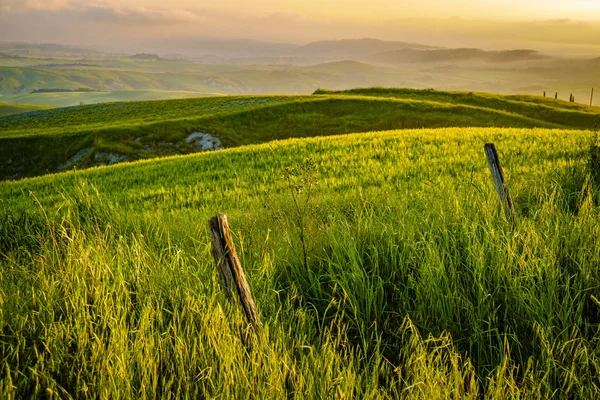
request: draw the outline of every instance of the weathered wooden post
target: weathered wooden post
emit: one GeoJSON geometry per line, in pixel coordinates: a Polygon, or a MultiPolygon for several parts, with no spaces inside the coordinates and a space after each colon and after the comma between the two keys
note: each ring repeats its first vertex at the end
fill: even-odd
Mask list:
{"type": "Polygon", "coordinates": [[[485,152],[495,188],[505,209],[505,214],[510,223],[514,223],[513,202],[507,187],[506,187],[504,174],[494,143],[487,143],[484,147],[485,152]]]}
{"type": "Polygon", "coordinates": [[[229,300],[233,300],[232,289],[237,293],[242,309],[248,321],[252,326],[255,332],[262,326],[244,272],[236,252],[229,227],[226,215],[221,214],[210,219],[209,223],[212,239],[212,250],[214,258],[222,280],[223,288],[229,300]]]}
{"type": "Polygon", "coordinates": [[[556,91],[555,93],[555,99],[559,98],[558,97],[558,93],[556,91]]]}
{"type": "Polygon", "coordinates": [[[595,88],[592,88],[591,93],[590,106],[594,105],[593,104],[594,90],[594,89],[595,88]]]}

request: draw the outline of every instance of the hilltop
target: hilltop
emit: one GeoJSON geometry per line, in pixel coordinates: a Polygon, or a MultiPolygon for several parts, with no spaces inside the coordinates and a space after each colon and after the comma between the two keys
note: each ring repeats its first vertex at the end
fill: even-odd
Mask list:
{"type": "Polygon", "coordinates": [[[438,47],[409,42],[397,41],[386,41],[368,38],[362,39],[348,39],[311,42],[299,48],[297,52],[303,55],[318,58],[337,59],[335,58],[355,60],[383,52],[404,49],[413,49],[417,50],[430,49],[436,49],[438,47]]]}
{"type": "Polygon", "coordinates": [[[0,118],[1,179],[15,179],[77,168],[201,151],[224,147],[228,148],[296,137],[308,137],[382,130],[446,127],[523,127],[591,129],[600,122],[600,109],[553,99],[530,96],[501,96],[482,93],[450,92],[427,90],[370,88],[338,92],[320,90],[309,96],[236,96],[143,102],[126,102],[79,106],[35,112],[0,118]]]}
{"type": "Polygon", "coordinates": [[[543,55],[533,50],[486,51],[479,49],[468,48],[460,49],[437,49],[433,50],[429,49],[425,50],[407,48],[403,49],[372,54],[366,59],[375,63],[397,65],[397,64],[416,63],[428,64],[431,63],[444,63],[463,64],[475,61],[491,63],[508,63],[543,60],[549,60],[551,57],[543,55]]]}

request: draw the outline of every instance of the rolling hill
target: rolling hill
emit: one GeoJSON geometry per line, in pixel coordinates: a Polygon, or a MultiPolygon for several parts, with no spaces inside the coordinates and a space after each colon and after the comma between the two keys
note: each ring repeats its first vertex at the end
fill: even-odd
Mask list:
{"type": "Polygon", "coordinates": [[[299,48],[296,52],[304,56],[308,56],[318,58],[356,60],[379,53],[404,49],[413,49],[417,50],[432,49],[437,47],[415,43],[396,41],[386,41],[366,38],[364,39],[349,39],[311,42],[299,48]]]}
{"type": "MultiPolygon", "coordinates": [[[[82,393],[102,393],[118,398],[168,397],[213,398],[504,398],[598,398],[600,304],[598,300],[600,252],[599,191],[587,173],[590,131],[575,130],[496,128],[445,128],[394,131],[279,141],[200,154],[150,160],[0,183],[0,309],[2,377],[0,397],[34,398],[56,394],[68,399],[82,393]],[[239,311],[226,301],[212,257],[206,220],[219,212],[228,214],[238,251],[264,326],[255,336],[239,311]],[[497,145],[515,204],[516,224],[507,223],[488,173],[482,145],[490,141],[497,145]],[[301,232],[305,235],[307,258],[303,262],[301,232]]],[[[425,102],[356,96],[355,102],[334,96],[315,96],[317,101],[286,99],[247,112],[261,111],[262,123],[281,106],[356,104],[352,118],[370,119],[373,111],[366,104],[423,107],[425,102]]],[[[39,123],[49,130],[75,110],[57,110],[39,123]]],[[[138,121],[141,104],[119,104],[124,121],[138,121]]],[[[196,107],[205,100],[176,102],[181,108],[196,107]]],[[[72,121],[86,122],[86,111],[72,121]]],[[[285,119],[311,114],[284,114],[285,119]]],[[[226,122],[231,113],[215,116],[226,122]]],[[[237,118],[249,118],[243,110],[237,118]]]]}
{"type": "MultiPolygon", "coordinates": [[[[472,49],[439,49],[411,43],[367,39],[317,42],[306,45],[167,37],[132,54],[110,55],[92,50],[56,45],[0,44],[0,399],[156,398],[225,399],[600,399],[600,108],[561,100],[573,94],[587,104],[592,86],[597,86],[600,60],[546,58],[530,50],[495,52],[472,49]],[[208,219],[226,213],[232,238],[263,324],[251,325],[236,302],[240,291],[226,294],[208,219]],[[503,189],[511,195],[498,197],[483,144],[494,143],[504,171],[503,189]],[[68,106],[52,109],[28,103],[68,106]]],[[[153,19],[125,18],[129,23],[155,23],[153,19]]],[[[97,18],[107,18],[101,7],[90,6],[97,18]]]]}
{"type": "Polygon", "coordinates": [[[24,113],[34,111],[42,110],[46,110],[52,108],[51,106],[43,105],[25,104],[27,105],[19,104],[9,104],[0,102],[0,117],[10,115],[24,113]]]}
{"type": "Polygon", "coordinates": [[[91,104],[136,101],[145,101],[175,99],[180,99],[217,96],[224,96],[224,94],[213,92],[194,92],[178,90],[127,90],[123,91],[114,91],[102,92],[104,91],[62,93],[58,92],[28,94],[10,97],[10,101],[19,104],[20,102],[46,104],[46,108],[59,107],[66,107],[84,104],[85,105],[91,104]]]}
{"type": "Polygon", "coordinates": [[[481,93],[462,93],[427,90],[370,88],[341,92],[317,91],[313,96],[239,96],[145,102],[127,102],[80,106],[36,112],[0,118],[0,155],[2,166],[0,179],[15,179],[70,169],[179,154],[185,154],[205,150],[204,138],[226,148],[285,139],[383,130],[446,127],[469,127],[562,128],[591,129],[600,122],[600,109],[556,100],[530,96],[500,96],[481,93]]]}
{"type": "Polygon", "coordinates": [[[281,66],[257,66],[219,65],[166,61],[147,62],[127,59],[97,62],[96,66],[75,66],[40,65],[29,67],[0,67],[0,99],[5,102],[22,103],[35,103],[43,101],[54,106],[66,106],[77,105],[81,102],[90,103],[113,99],[118,101],[145,96],[150,100],[152,93],[156,99],[178,96],[185,97],[187,93],[195,93],[196,97],[217,94],[267,94],[271,93],[308,94],[323,86],[342,89],[353,87],[360,81],[364,85],[380,85],[386,82],[391,85],[400,85],[407,79],[403,74],[385,67],[378,67],[352,61],[335,62],[303,67],[281,66]],[[41,95],[33,92],[42,89],[59,89],[72,90],[81,88],[98,91],[94,93],[54,93],[41,95]]]}
{"type": "MultiPolygon", "coordinates": [[[[546,94],[565,100],[573,93],[578,103],[589,104],[591,87],[600,87],[595,60],[550,58],[531,50],[487,51],[476,49],[449,49],[429,48],[409,43],[361,39],[354,40],[310,43],[297,49],[307,48],[308,56],[289,54],[281,48],[282,54],[278,56],[261,58],[259,49],[265,44],[255,43],[257,50],[255,57],[238,60],[217,58],[203,61],[186,60],[175,56],[165,57],[161,54],[140,57],[125,55],[86,55],[75,48],[71,54],[61,52],[69,49],[48,47],[48,51],[56,51],[56,57],[47,57],[42,49],[31,48],[31,52],[19,52],[19,48],[3,54],[0,47],[0,101],[13,104],[46,104],[57,107],[115,101],[169,99],[219,95],[310,94],[321,87],[338,90],[373,86],[427,88],[450,91],[472,91],[502,94],[546,94]],[[56,91],[76,90],[81,88],[86,92],[60,93],[56,91]],[[54,93],[37,93],[53,89],[54,93]]],[[[241,46],[233,43],[233,52],[241,46]]],[[[596,106],[600,98],[596,96],[596,106]]]]}
{"type": "Polygon", "coordinates": [[[500,64],[504,63],[525,62],[551,59],[552,58],[531,50],[484,51],[486,50],[469,48],[459,49],[428,49],[424,50],[418,49],[407,48],[396,50],[388,51],[375,54],[370,54],[367,60],[379,64],[387,64],[392,65],[416,63],[424,64],[437,63],[445,63],[462,64],[475,61],[500,64]]]}

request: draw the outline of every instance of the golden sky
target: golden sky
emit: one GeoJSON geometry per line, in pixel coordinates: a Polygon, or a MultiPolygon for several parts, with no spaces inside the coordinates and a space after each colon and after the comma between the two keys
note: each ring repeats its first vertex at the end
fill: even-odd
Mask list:
{"type": "Polygon", "coordinates": [[[310,16],[336,15],[342,17],[350,16],[367,19],[397,17],[448,17],[452,16],[474,18],[532,19],[549,18],[600,19],[600,1],[596,0],[220,0],[216,1],[194,0],[91,0],[0,0],[0,4],[5,10],[40,9],[52,10],[90,6],[104,6],[116,8],[147,8],[192,9],[207,8],[234,11],[252,16],[268,13],[299,13],[310,16]]]}
{"type": "Polygon", "coordinates": [[[0,0],[0,41],[52,41],[73,44],[114,44],[115,39],[192,36],[253,39],[278,42],[305,43],[312,40],[371,37],[389,40],[405,40],[445,46],[524,47],[536,48],[555,47],[600,47],[600,0],[309,0],[60,0],[0,0]]]}
{"type": "MultiPolygon", "coordinates": [[[[392,16],[401,17],[447,17],[451,16],[464,17],[488,17],[492,16],[512,19],[535,18],[587,18],[594,12],[600,19],[600,1],[595,0],[449,0],[343,0],[260,0],[251,2],[256,10],[267,11],[286,9],[292,12],[301,12],[309,15],[328,14],[351,15],[355,17],[376,18],[384,18],[392,16]]],[[[219,2],[223,6],[238,9],[249,3],[242,0],[224,0],[219,2]]],[[[195,2],[188,0],[179,0],[183,4],[190,6],[195,2]]]]}

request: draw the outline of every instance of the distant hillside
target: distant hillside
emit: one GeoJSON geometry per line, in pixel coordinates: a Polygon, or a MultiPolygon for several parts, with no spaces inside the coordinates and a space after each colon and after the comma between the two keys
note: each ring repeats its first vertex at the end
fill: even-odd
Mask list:
{"type": "Polygon", "coordinates": [[[304,56],[342,58],[357,60],[366,56],[378,53],[401,49],[432,49],[436,47],[414,43],[394,41],[385,41],[374,39],[348,39],[344,40],[318,41],[310,43],[298,49],[298,53],[304,56]]]}
{"type": "MultiPolygon", "coordinates": [[[[107,92],[131,90],[184,90],[209,93],[218,91],[218,85],[198,79],[176,76],[172,74],[166,74],[126,70],[94,69],[57,70],[26,68],[12,68],[0,67],[0,94],[16,96],[31,93],[39,93],[45,90],[59,88],[65,92],[70,91],[100,91],[107,92]]],[[[235,94],[235,88],[231,89],[235,94]]],[[[138,60],[137,62],[146,63],[138,60]]]]}
{"type": "Polygon", "coordinates": [[[83,92],[60,92],[27,94],[11,97],[11,102],[19,103],[46,104],[53,107],[62,107],[77,106],[83,104],[89,105],[93,104],[132,101],[151,101],[156,100],[179,99],[219,96],[223,96],[223,94],[212,92],[197,92],[173,90],[127,90],[125,91],[115,91],[105,92],[101,91],[83,92]]]}
{"type": "Polygon", "coordinates": [[[86,88],[69,89],[55,88],[46,88],[44,89],[37,89],[32,91],[31,94],[53,93],[76,93],[80,92],[85,93],[95,92],[98,90],[86,88]]]}
{"type": "Polygon", "coordinates": [[[149,42],[142,41],[140,44],[142,47],[152,49],[153,52],[158,52],[162,54],[173,54],[194,59],[202,58],[208,56],[232,58],[255,57],[263,57],[284,56],[293,54],[300,46],[295,44],[266,42],[257,40],[241,39],[194,38],[186,37],[181,37],[177,38],[167,38],[160,40],[153,40],[149,42]]]}
{"type": "Polygon", "coordinates": [[[255,62],[263,64],[275,63],[282,58],[293,64],[303,64],[307,62],[324,62],[345,59],[357,60],[363,57],[377,53],[405,48],[420,49],[432,49],[438,47],[402,41],[386,41],[368,38],[360,39],[326,40],[313,42],[303,45],[266,42],[256,40],[232,39],[180,38],[170,38],[162,40],[141,43],[143,47],[162,54],[175,55],[189,59],[213,62],[255,62]]]}
{"type": "Polygon", "coordinates": [[[17,114],[40,110],[44,110],[52,108],[52,107],[45,105],[31,105],[13,104],[9,104],[0,102],[0,116],[4,116],[17,114]]]}
{"type": "MultiPolygon", "coordinates": [[[[12,68],[0,67],[0,95],[18,96],[42,90],[59,88],[72,91],[84,89],[103,91],[103,92],[141,90],[182,91],[204,93],[243,94],[264,94],[273,93],[310,94],[319,87],[329,87],[340,89],[356,87],[359,83],[366,86],[387,84],[398,85],[403,83],[405,77],[397,72],[379,67],[353,62],[340,63],[336,62],[303,67],[277,66],[245,66],[190,63],[180,63],[165,61],[148,62],[139,60],[126,62],[115,60],[112,64],[121,66],[122,70],[113,69],[110,63],[105,63],[103,67],[79,69],[12,68]]],[[[80,103],[76,101],[67,105],[74,105],[80,103]]],[[[21,102],[26,99],[17,99],[21,102]]]]}
{"type": "MultiPolygon", "coordinates": [[[[0,67],[0,96],[4,96],[3,101],[14,103],[42,103],[58,106],[68,106],[101,101],[117,101],[135,99],[140,90],[146,93],[138,99],[172,98],[171,94],[181,93],[181,97],[190,97],[188,93],[196,93],[196,97],[215,94],[267,94],[271,93],[310,94],[321,86],[339,90],[362,86],[412,86],[421,87],[432,84],[431,78],[416,76],[409,80],[405,73],[388,67],[370,65],[355,61],[338,61],[299,67],[294,66],[228,65],[156,60],[151,62],[126,58],[110,60],[94,60],[93,67],[80,66],[48,69],[41,65],[36,68],[14,67],[0,67]],[[53,96],[40,96],[40,92],[59,88],[65,92],[62,96],[55,92],[53,96]],[[81,89],[108,92],[102,94],[80,93],[76,96],[66,91],[81,91],[81,89]],[[151,91],[157,91],[153,96],[151,91]],[[137,93],[126,94],[133,91],[137,93]]],[[[20,59],[21,63],[40,63],[34,59],[20,59]]],[[[50,65],[60,65],[56,61],[50,65]]],[[[72,59],[66,64],[73,64],[72,59]]]]}
{"type": "MultiPolygon", "coordinates": [[[[578,102],[589,104],[591,87],[600,87],[597,60],[548,58],[532,50],[485,51],[480,49],[441,49],[408,42],[389,42],[371,39],[364,39],[314,42],[303,46],[251,41],[231,41],[184,39],[179,45],[203,48],[200,59],[212,62],[189,61],[178,57],[176,48],[170,48],[171,56],[141,47],[137,55],[104,55],[96,57],[43,57],[36,54],[34,46],[27,47],[34,53],[27,56],[14,56],[14,48],[8,53],[0,53],[0,101],[17,104],[47,104],[60,107],[111,101],[142,100],[198,97],[208,95],[310,94],[321,87],[337,90],[374,86],[424,88],[452,91],[472,91],[505,94],[518,93],[540,95],[545,92],[552,96],[558,92],[558,99],[568,99],[572,93],[578,102]],[[68,92],[81,89],[95,90],[103,93],[68,92]],[[51,89],[54,93],[40,93],[51,89]]],[[[596,96],[594,104],[600,106],[600,96],[596,96]]]]}
{"type": "Polygon", "coordinates": [[[446,49],[424,50],[406,48],[403,49],[379,53],[368,58],[369,61],[382,64],[426,63],[450,62],[454,63],[458,63],[470,61],[481,61],[493,63],[504,63],[509,62],[538,60],[548,58],[533,50],[486,51],[479,49],[468,48],[454,49],[446,49]]]}
{"type": "Polygon", "coordinates": [[[150,61],[162,60],[160,59],[162,58],[157,55],[158,54],[139,53],[131,56],[129,57],[135,60],[150,61]]]}
{"type": "Polygon", "coordinates": [[[48,57],[95,57],[103,55],[103,53],[97,50],[86,48],[57,44],[46,44],[22,43],[0,42],[0,53],[5,53],[14,56],[25,56],[48,57]]]}
{"type": "Polygon", "coordinates": [[[0,118],[0,179],[12,179],[77,168],[202,151],[212,148],[232,147],[297,137],[306,137],[396,129],[411,129],[427,127],[510,127],[573,128],[590,129],[600,121],[600,109],[563,101],[531,96],[500,96],[482,93],[446,92],[428,90],[371,88],[339,92],[318,91],[313,96],[245,96],[102,104],[51,110],[0,118]]]}

